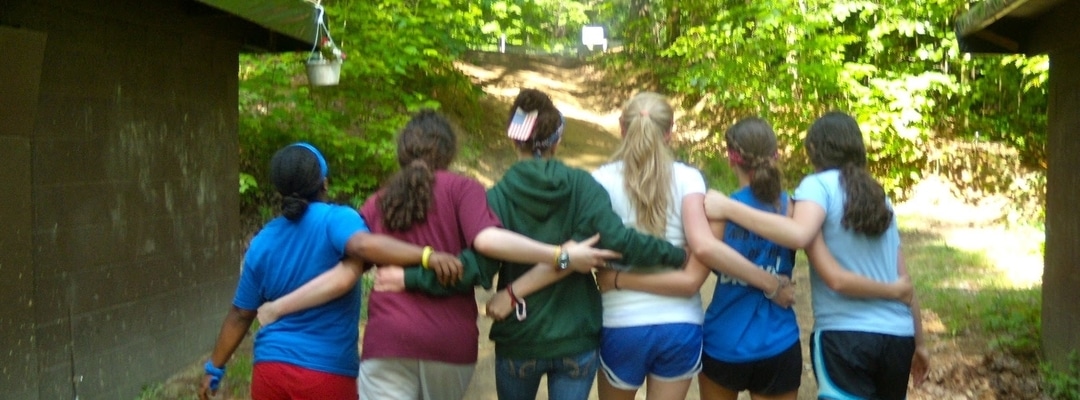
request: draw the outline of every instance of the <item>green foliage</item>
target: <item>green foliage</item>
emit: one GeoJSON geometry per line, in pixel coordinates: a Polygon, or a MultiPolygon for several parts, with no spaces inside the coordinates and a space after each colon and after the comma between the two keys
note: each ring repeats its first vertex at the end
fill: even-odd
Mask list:
{"type": "Polygon", "coordinates": [[[1040,347],[1041,329],[1041,290],[1028,289],[1026,290],[1000,290],[981,291],[978,296],[979,311],[984,330],[992,338],[989,343],[991,348],[1002,349],[1014,354],[1037,356],[1040,347]]]}
{"type": "MultiPolygon", "coordinates": [[[[1025,169],[1045,170],[1046,92],[1047,61],[1045,57],[991,56],[972,57],[960,53],[952,22],[968,3],[960,0],[927,0],[883,3],[864,0],[765,0],[749,2],[738,0],[612,0],[599,7],[602,18],[610,18],[617,37],[625,39],[624,51],[613,56],[623,61],[606,65],[634,63],[654,70],[664,91],[677,94],[685,108],[694,110],[690,126],[718,133],[741,116],[756,115],[769,120],[778,134],[789,180],[795,181],[809,169],[800,144],[804,131],[817,116],[830,109],[846,110],[860,121],[871,157],[871,169],[897,201],[905,198],[913,184],[949,153],[936,150],[936,142],[966,139],[981,133],[981,140],[1002,143],[1018,150],[1025,169]]],[[[986,182],[984,191],[998,194],[1001,187],[1014,186],[1009,181],[986,182]]],[[[983,181],[956,181],[957,186],[983,189],[983,181]]],[[[1030,200],[1039,201],[1037,185],[1029,185],[1030,200]]],[[[1016,172],[996,171],[999,176],[1016,172]]]]}
{"type": "MultiPolygon", "coordinates": [[[[229,382],[223,386],[227,387],[233,396],[243,396],[247,394],[251,385],[253,372],[253,356],[247,352],[235,354],[230,361],[226,370],[224,382],[229,382]]],[[[253,327],[252,336],[257,329],[253,327]]]]}
{"type": "Polygon", "coordinates": [[[241,58],[240,111],[240,138],[241,204],[244,215],[267,214],[268,205],[275,202],[274,186],[268,182],[269,159],[277,149],[297,141],[310,142],[324,152],[330,166],[330,197],[336,201],[358,206],[387,176],[397,170],[394,137],[413,112],[423,108],[438,108],[449,102],[458,110],[474,109],[480,92],[453,66],[453,62],[464,49],[468,38],[477,37],[481,12],[477,5],[443,0],[392,0],[374,1],[344,0],[324,3],[329,16],[328,26],[337,43],[347,56],[342,66],[341,82],[338,86],[310,88],[303,77],[302,62],[308,54],[248,55],[241,58]]]}
{"type": "Polygon", "coordinates": [[[368,317],[369,303],[370,296],[373,290],[374,284],[374,273],[370,271],[361,275],[361,310],[360,315],[361,321],[366,321],[368,317]]]}
{"type": "Polygon", "coordinates": [[[563,52],[576,47],[580,37],[581,27],[589,23],[590,8],[585,2],[561,0],[530,0],[526,1],[506,0],[486,0],[479,3],[483,21],[480,31],[470,42],[477,48],[489,50],[494,49],[500,35],[505,35],[509,46],[523,46],[549,52],[563,52]]]}
{"type": "Polygon", "coordinates": [[[728,163],[726,157],[712,157],[711,155],[720,153],[723,140],[718,134],[699,142],[681,143],[674,146],[677,158],[699,169],[705,177],[708,188],[717,190],[723,193],[731,193],[739,188],[737,175],[728,163]]]}
{"type": "Polygon", "coordinates": [[[240,173],[239,180],[239,191],[241,195],[248,194],[246,193],[252,192],[258,189],[258,183],[256,179],[252,176],[248,174],[244,173],[240,173]]]}
{"type": "Polygon", "coordinates": [[[1045,382],[1045,391],[1052,399],[1073,400],[1080,400],[1080,352],[1074,350],[1069,354],[1067,365],[1059,366],[1055,366],[1048,363],[1043,363],[1041,367],[1043,378],[1045,382]]]}

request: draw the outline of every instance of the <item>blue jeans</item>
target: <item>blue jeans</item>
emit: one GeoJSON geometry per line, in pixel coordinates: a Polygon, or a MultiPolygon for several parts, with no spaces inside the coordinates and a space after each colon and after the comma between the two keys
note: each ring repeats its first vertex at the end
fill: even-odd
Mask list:
{"type": "Polygon", "coordinates": [[[523,359],[496,358],[495,372],[498,400],[535,400],[542,375],[547,374],[548,396],[549,400],[584,400],[588,399],[598,367],[598,350],[591,350],[580,354],[557,358],[523,359]]]}

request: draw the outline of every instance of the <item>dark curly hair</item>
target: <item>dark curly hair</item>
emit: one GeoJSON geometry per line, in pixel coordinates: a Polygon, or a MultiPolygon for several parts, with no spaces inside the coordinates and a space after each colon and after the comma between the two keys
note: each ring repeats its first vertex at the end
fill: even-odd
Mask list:
{"type": "Polygon", "coordinates": [[[893,212],[888,206],[884,190],[881,184],[872,177],[866,169],[867,157],[862,135],[857,122],[848,114],[837,111],[832,111],[818,118],[809,129],[804,144],[810,159],[816,170],[840,169],[840,182],[845,191],[845,200],[842,221],[843,227],[865,235],[878,236],[887,230],[893,220],[893,212]]]}
{"type": "Polygon", "coordinates": [[[532,129],[530,138],[524,141],[515,141],[519,150],[526,151],[538,155],[548,154],[552,147],[548,140],[558,129],[562,124],[562,116],[548,95],[541,91],[534,89],[521,89],[510,109],[506,126],[509,127],[517,108],[520,108],[526,112],[538,110],[537,119],[532,129]]]}
{"type": "Polygon", "coordinates": [[[734,155],[733,161],[737,161],[737,166],[749,175],[751,193],[759,201],[777,206],[782,188],[782,175],[777,164],[777,139],[775,133],[771,127],[765,120],[755,117],[748,117],[740,120],[726,130],[725,135],[725,141],[729,152],[734,155]]]}
{"type": "Polygon", "coordinates": [[[322,169],[318,156],[312,150],[296,145],[290,145],[277,151],[271,159],[270,178],[278,192],[282,197],[281,214],[291,221],[297,221],[303,216],[311,202],[321,201],[325,194],[324,178],[322,174],[322,169]]]}
{"type": "Polygon", "coordinates": [[[434,172],[446,169],[455,157],[457,149],[456,137],[451,125],[446,118],[433,110],[427,109],[417,112],[401,131],[397,139],[397,155],[400,171],[388,180],[378,200],[377,204],[382,214],[383,222],[388,230],[397,232],[404,231],[426,220],[427,213],[433,201],[434,172]]]}

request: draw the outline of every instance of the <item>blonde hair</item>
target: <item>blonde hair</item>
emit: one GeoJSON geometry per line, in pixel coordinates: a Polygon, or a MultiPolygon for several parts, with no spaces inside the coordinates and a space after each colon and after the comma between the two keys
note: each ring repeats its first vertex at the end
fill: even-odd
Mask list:
{"type": "Polygon", "coordinates": [[[637,228],[663,238],[666,229],[668,208],[672,201],[671,186],[674,155],[666,143],[665,137],[672,129],[674,120],[673,109],[662,95],[650,92],[642,92],[630,99],[624,107],[619,121],[624,138],[612,156],[612,161],[623,161],[624,187],[628,195],[630,203],[636,214],[637,228]]]}

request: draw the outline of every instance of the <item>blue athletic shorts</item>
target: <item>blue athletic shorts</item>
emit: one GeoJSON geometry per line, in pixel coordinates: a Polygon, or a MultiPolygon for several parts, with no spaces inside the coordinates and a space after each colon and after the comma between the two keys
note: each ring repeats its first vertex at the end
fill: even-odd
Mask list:
{"type": "Polygon", "coordinates": [[[603,328],[601,334],[601,346],[600,351],[601,367],[608,380],[614,387],[625,390],[637,390],[644,382],[647,375],[658,379],[672,381],[690,379],[701,371],[702,337],[702,325],[687,323],[666,324],[619,328],[603,328]]]}

